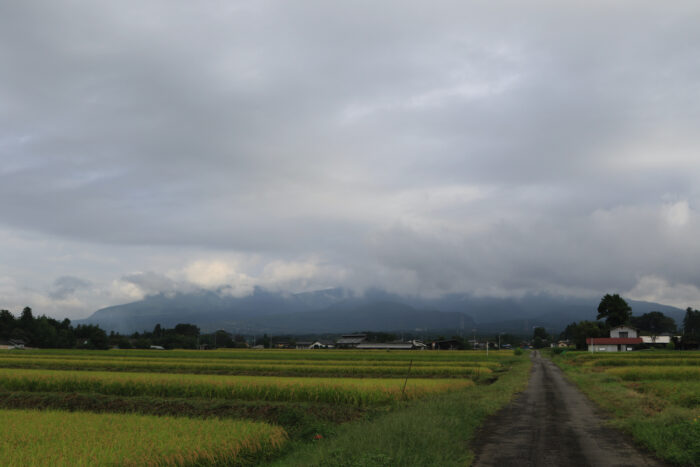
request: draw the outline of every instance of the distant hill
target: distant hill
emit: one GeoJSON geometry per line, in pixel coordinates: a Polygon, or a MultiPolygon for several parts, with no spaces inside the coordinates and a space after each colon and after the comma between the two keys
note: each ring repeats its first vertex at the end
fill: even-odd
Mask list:
{"type": "MultiPolygon", "coordinates": [[[[552,333],[557,333],[573,321],[594,320],[600,298],[565,298],[546,295],[532,295],[519,298],[483,298],[462,294],[454,294],[435,299],[399,296],[379,290],[371,290],[359,297],[343,289],[330,289],[298,294],[272,292],[257,288],[247,297],[234,297],[215,291],[202,290],[197,293],[150,296],[136,302],[101,309],[85,320],[78,320],[75,324],[97,324],[105,329],[126,333],[153,329],[156,323],[169,328],[178,323],[195,323],[205,332],[220,329],[246,334],[267,332],[273,334],[341,333],[366,330],[377,331],[417,331],[448,334],[494,333],[503,332],[530,335],[534,326],[542,326],[552,333]]],[[[650,311],[660,311],[681,323],[684,310],[660,304],[627,300],[637,316],[650,311]]]]}

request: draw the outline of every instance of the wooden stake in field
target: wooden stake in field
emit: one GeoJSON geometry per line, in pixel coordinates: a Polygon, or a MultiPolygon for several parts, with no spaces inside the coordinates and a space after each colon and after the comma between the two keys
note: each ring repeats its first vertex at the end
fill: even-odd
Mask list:
{"type": "Polygon", "coordinates": [[[402,399],[404,399],[406,386],[407,385],[407,381],[411,371],[412,365],[412,360],[411,358],[409,365],[408,371],[406,376],[402,391],[402,399]]]}

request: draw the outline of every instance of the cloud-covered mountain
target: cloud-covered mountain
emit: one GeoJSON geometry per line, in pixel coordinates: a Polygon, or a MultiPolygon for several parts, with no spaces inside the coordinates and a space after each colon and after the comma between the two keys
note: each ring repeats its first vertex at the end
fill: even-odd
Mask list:
{"type": "MultiPolygon", "coordinates": [[[[599,299],[566,298],[543,295],[533,295],[520,298],[482,298],[461,294],[455,294],[433,299],[400,296],[375,289],[359,296],[343,289],[330,289],[298,294],[279,293],[256,288],[252,294],[244,297],[236,297],[205,290],[191,293],[157,294],[135,302],[101,309],[85,320],[78,322],[97,324],[106,329],[127,333],[152,329],[158,323],[167,328],[183,322],[198,324],[205,332],[220,329],[241,333],[305,334],[310,333],[340,333],[366,330],[375,331],[404,331],[437,332],[460,334],[508,332],[529,335],[534,326],[544,326],[551,332],[558,332],[572,321],[594,320],[599,299]]],[[[680,322],[684,311],[677,308],[647,302],[629,301],[635,315],[654,310],[661,311],[680,322]]]]}

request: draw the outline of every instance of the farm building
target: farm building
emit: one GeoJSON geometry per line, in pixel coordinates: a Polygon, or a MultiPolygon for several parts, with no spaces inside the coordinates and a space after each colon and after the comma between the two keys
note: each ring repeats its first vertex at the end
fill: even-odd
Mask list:
{"type": "Polygon", "coordinates": [[[636,328],[628,326],[618,326],[610,330],[610,337],[604,338],[587,338],[586,342],[589,352],[607,352],[630,351],[636,346],[643,343],[643,339],[638,337],[636,328]]]}
{"type": "Polygon", "coordinates": [[[0,349],[5,349],[3,350],[12,349],[24,349],[25,347],[25,342],[21,339],[12,339],[8,340],[0,340],[0,349]]]}
{"type": "Polygon", "coordinates": [[[346,334],[348,335],[343,335],[337,340],[335,344],[337,348],[356,348],[357,346],[365,341],[367,337],[366,334],[346,334]]]}
{"type": "Polygon", "coordinates": [[[23,349],[24,347],[24,342],[22,341],[18,341],[21,342],[19,345],[17,340],[10,340],[8,341],[4,340],[0,340],[0,349],[4,350],[13,349],[23,349]]]}
{"type": "MultiPolygon", "coordinates": [[[[669,335],[661,335],[657,336],[640,336],[642,339],[644,344],[668,344],[672,342],[673,336],[669,335]]],[[[678,339],[682,336],[674,336],[678,339]]]]}

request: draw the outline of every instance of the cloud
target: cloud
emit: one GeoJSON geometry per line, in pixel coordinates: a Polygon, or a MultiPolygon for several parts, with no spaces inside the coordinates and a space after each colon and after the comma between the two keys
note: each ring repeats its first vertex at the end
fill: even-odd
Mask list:
{"type": "Polygon", "coordinates": [[[675,283],[670,283],[666,280],[662,278],[653,276],[645,276],[640,278],[637,284],[625,295],[635,299],[649,301],[671,305],[684,309],[688,307],[696,308],[700,307],[700,284],[675,283]]]}
{"type": "Polygon", "coordinates": [[[218,260],[207,261],[203,260],[199,260],[193,262],[185,267],[184,274],[188,281],[204,288],[215,289],[223,288],[226,294],[237,296],[244,296],[252,293],[256,285],[255,279],[244,273],[237,272],[236,269],[237,264],[218,260]]]}
{"type": "Polygon", "coordinates": [[[90,282],[73,276],[61,276],[54,281],[53,287],[49,294],[50,299],[63,300],[76,293],[76,291],[90,287],[90,282]]]}
{"type": "Polygon", "coordinates": [[[44,6],[21,2],[0,5],[0,55],[6,68],[0,88],[0,199],[12,201],[0,203],[1,276],[12,290],[2,296],[14,304],[37,302],[51,312],[80,316],[96,308],[157,293],[222,288],[240,296],[259,286],[296,291],[337,285],[435,295],[457,291],[488,295],[515,295],[538,291],[597,296],[608,290],[633,290],[641,277],[655,277],[673,284],[697,284],[700,249],[697,245],[700,159],[699,27],[697,2],[681,1],[670,7],[657,2],[568,4],[507,2],[497,4],[439,1],[427,9],[421,2],[309,2],[293,5],[280,1],[194,4],[182,1],[120,2],[119,6],[58,1],[44,6]],[[72,282],[70,278],[90,278],[87,286],[72,282]]]}

